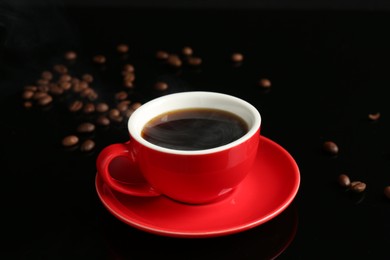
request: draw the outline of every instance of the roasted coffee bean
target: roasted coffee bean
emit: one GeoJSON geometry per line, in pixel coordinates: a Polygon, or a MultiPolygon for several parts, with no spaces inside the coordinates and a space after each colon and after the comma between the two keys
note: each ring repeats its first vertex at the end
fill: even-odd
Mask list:
{"type": "Polygon", "coordinates": [[[234,62],[241,62],[245,59],[244,58],[243,54],[239,53],[233,53],[231,56],[231,60],[234,62]]]}
{"type": "Polygon", "coordinates": [[[108,113],[109,118],[112,119],[120,116],[121,114],[119,110],[117,109],[110,109],[108,113]]]}
{"type": "Polygon", "coordinates": [[[134,113],[134,109],[130,109],[132,108],[128,109],[127,110],[123,112],[124,117],[128,118],[134,113]]]}
{"type": "Polygon", "coordinates": [[[188,47],[184,47],[182,50],[183,55],[187,56],[191,56],[193,53],[193,52],[192,48],[187,46],[188,47]]]}
{"type": "Polygon", "coordinates": [[[103,116],[99,116],[96,120],[96,123],[99,125],[103,126],[107,126],[110,125],[110,121],[108,117],[107,119],[107,117],[102,115],[103,116]]]}
{"type": "Polygon", "coordinates": [[[83,112],[86,114],[90,114],[94,112],[95,112],[95,105],[92,103],[86,103],[83,108],[83,112]]]}
{"type": "Polygon", "coordinates": [[[350,188],[351,190],[358,193],[363,192],[366,188],[366,184],[364,182],[358,181],[353,181],[352,183],[351,181],[350,188]]]}
{"type": "Polygon", "coordinates": [[[84,106],[83,102],[79,100],[76,100],[74,101],[70,104],[68,108],[70,112],[75,112],[80,111],[83,107],[84,106]]]}
{"type": "Polygon", "coordinates": [[[167,63],[170,65],[177,68],[177,67],[181,67],[182,66],[182,62],[179,56],[174,54],[171,54],[168,56],[167,63]]]}
{"type": "Polygon", "coordinates": [[[56,84],[51,84],[49,88],[50,88],[49,91],[52,95],[56,95],[56,96],[60,95],[64,93],[64,88],[63,88],[60,86],[56,84]]]}
{"type": "Polygon", "coordinates": [[[22,98],[26,100],[31,99],[34,95],[35,92],[30,90],[24,90],[22,94],[22,98]]]}
{"type": "Polygon", "coordinates": [[[75,145],[79,142],[79,138],[75,135],[71,135],[64,137],[62,140],[62,145],[66,147],[74,146],[75,145]]]}
{"type": "Polygon", "coordinates": [[[351,183],[349,176],[345,174],[340,174],[338,177],[338,182],[340,186],[345,187],[349,187],[351,183]]]}
{"type": "Polygon", "coordinates": [[[92,91],[88,94],[87,98],[89,99],[87,100],[94,101],[98,99],[98,93],[96,93],[96,91],[92,89],[92,91]]]}
{"type": "Polygon", "coordinates": [[[95,142],[93,140],[89,139],[86,140],[81,144],[80,149],[82,152],[88,152],[94,149],[95,147],[95,142]]]}
{"type": "Polygon", "coordinates": [[[27,108],[31,108],[33,106],[32,102],[28,101],[25,101],[23,104],[24,107],[27,108]]]}
{"type": "Polygon", "coordinates": [[[132,104],[131,107],[134,111],[135,110],[139,108],[142,104],[140,102],[136,102],[132,104]]]}
{"type": "Polygon", "coordinates": [[[68,69],[65,65],[61,64],[57,64],[53,66],[53,70],[58,73],[60,74],[64,74],[68,73],[68,69]]]}
{"type": "Polygon", "coordinates": [[[70,82],[72,79],[72,77],[68,74],[62,74],[59,78],[58,82],[70,82]]]}
{"type": "Polygon", "coordinates": [[[192,66],[198,66],[202,64],[202,59],[199,57],[189,57],[187,61],[188,64],[192,66]]]}
{"type": "Polygon", "coordinates": [[[128,110],[129,106],[131,102],[128,100],[125,100],[121,101],[121,102],[116,105],[118,106],[116,106],[119,111],[122,112],[126,112],[124,111],[128,110]]]}
{"type": "Polygon", "coordinates": [[[271,86],[271,82],[270,80],[266,78],[263,78],[259,80],[259,86],[265,88],[270,88],[271,86]]]}
{"type": "Polygon", "coordinates": [[[123,86],[130,89],[134,87],[134,85],[132,81],[128,80],[124,80],[123,82],[123,86]]]}
{"type": "Polygon", "coordinates": [[[156,52],[156,58],[159,59],[164,60],[168,58],[169,57],[169,53],[165,51],[160,51],[162,50],[156,52]]]}
{"type": "Polygon", "coordinates": [[[94,90],[92,88],[88,87],[87,88],[81,91],[80,94],[81,97],[88,97],[94,90]]]}
{"type": "Polygon", "coordinates": [[[69,82],[62,82],[58,85],[64,90],[69,90],[72,86],[73,85],[69,82]]]}
{"type": "Polygon", "coordinates": [[[120,44],[117,46],[117,50],[118,52],[124,54],[122,53],[127,53],[129,49],[128,45],[126,44],[120,44]]]}
{"type": "Polygon", "coordinates": [[[370,120],[375,121],[379,119],[380,117],[380,113],[378,112],[376,113],[372,113],[368,115],[368,117],[370,120]]]}
{"type": "Polygon", "coordinates": [[[135,69],[133,65],[131,64],[125,64],[123,67],[122,73],[123,72],[125,74],[130,72],[130,73],[135,71],[135,69]]]}
{"type": "Polygon", "coordinates": [[[127,74],[123,75],[123,79],[124,81],[128,81],[133,82],[135,79],[135,74],[133,73],[125,73],[127,74]]]}
{"type": "Polygon", "coordinates": [[[39,85],[38,87],[38,91],[46,93],[49,91],[49,84],[45,85],[39,85]]]}
{"type": "Polygon", "coordinates": [[[38,79],[37,82],[36,82],[38,86],[46,86],[51,82],[49,80],[45,79],[38,79]]]}
{"type": "Polygon", "coordinates": [[[43,71],[41,74],[41,78],[49,81],[53,79],[53,75],[52,72],[48,71],[43,71]]]}
{"type": "Polygon", "coordinates": [[[331,141],[326,141],[323,143],[323,147],[324,151],[332,155],[335,155],[339,153],[339,149],[337,144],[335,142],[331,141]]]}
{"type": "Polygon", "coordinates": [[[96,106],[96,111],[100,113],[103,113],[108,111],[109,109],[109,105],[105,103],[101,102],[102,103],[98,103],[96,106]]]}
{"type": "Polygon", "coordinates": [[[37,100],[38,100],[47,96],[48,94],[46,92],[38,91],[37,92],[36,91],[32,97],[32,99],[37,100]]]}
{"type": "Polygon", "coordinates": [[[83,123],[81,123],[77,128],[77,132],[82,133],[90,133],[94,131],[95,129],[95,125],[91,123],[87,122],[83,123]]]}
{"type": "Polygon", "coordinates": [[[78,93],[79,93],[85,89],[89,87],[89,86],[88,82],[82,80],[82,81],[79,82],[72,85],[72,88],[73,92],[78,93]]]}
{"type": "Polygon", "coordinates": [[[390,184],[388,187],[387,185],[384,189],[384,194],[389,200],[390,198],[390,184]]]}
{"type": "Polygon", "coordinates": [[[154,89],[161,91],[164,91],[168,89],[168,84],[165,82],[164,82],[158,81],[160,82],[156,82],[154,86],[154,89]]]}
{"type": "Polygon", "coordinates": [[[85,73],[87,74],[82,75],[82,80],[88,83],[92,83],[94,78],[93,77],[91,74],[85,73]]]}
{"type": "Polygon", "coordinates": [[[64,55],[64,57],[65,59],[70,61],[71,60],[75,60],[77,57],[77,53],[74,51],[67,51],[64,55]]]}
{"type": "Polygon", "coordinates": [[[124,100],[128,97],[128,93],[125,91],[120,91],[115,94],[115,99],[118,100],[124,100]]]}
{"type": "Polygon", "coordinates": [[[106,57],[103,55],[95,55],[93,58],[93,62],[98,64],[102,64],[106,63],[106,57]]]}
{"type": "Polygon", "coordinates": [[[43,106],[45,106],[51,103],[52,103],[53,99],[52,96],[48,95],[47,95],[43,97],[42,97],[37,100],[38,105],[43,106]]]}
{"type": "Polygon", "coordinates": [[[26,85],[28,86],[24,86],[24,90],[27,90],[35,92],[39,89],[38,88],[37,86],[30,85],[26,85]]]}

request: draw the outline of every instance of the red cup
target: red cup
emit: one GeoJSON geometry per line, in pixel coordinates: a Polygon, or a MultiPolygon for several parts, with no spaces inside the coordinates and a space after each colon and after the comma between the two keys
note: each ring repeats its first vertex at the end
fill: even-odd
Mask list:
{"type": "Polygon", "coordinates": [[[106,147],[100,152],[96,163],[98,172],[105,184],[114,190],[129,195],[136,196],[151,197],[164,195],[179,202],[193,204],[202,204],[212,202],[224,197],[235,189],[248,174],[256,158],[260,136],[261,117],[259,112],[252,104],[233,96],[216,92],[194,91],[166,95],[147,102],[137,109],[130,117],[128,123],[128,129],[130,137],[130,142],[112,144],[106,147]],[[204,108],[224,110],[236,114],[245,121],[248,126],[248,131],[240,138],[230,143],[213,148],[201,150],[180,150],[162,147],[149,142],[142,137],[142,131],[146,123],[157,116],[170,111],[190,108],[204,108]],[[130,164],[120,171],[126,178],[118,179],[110,168],[114,160],[119,158],[126,158],[130,164]]]}

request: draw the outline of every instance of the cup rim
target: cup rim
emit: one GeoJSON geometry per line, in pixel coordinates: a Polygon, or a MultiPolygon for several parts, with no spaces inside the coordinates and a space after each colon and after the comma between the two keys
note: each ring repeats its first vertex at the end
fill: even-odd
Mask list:
{"type": "MultiPolygon", "coordinates": [[[[155,98],[143,104],[136,110],[133,113],[129,118],[128,123],[128,130],[131,138],[135,139],[140,144],[150,149],[164,153],[180,155],[201,155],[221,152],[237,146],[249,140],[253,135],[257,133],[261,125],[261,116],[259,111],[251,104],[249,102],[235,96],[218,92],[206,91],[188,91],[184,92],[181,92],[169,94],[155,98]],[[212,148],[197,150],[180,150],[158,146],[144,139],[136,129],[135,124],[135,120],[143,114],[145,110],[167,99],[183,96],[190,96],[188,95],[205,96],[224,98],[241,105],[241,106],[246,108],[250,112],[254,119],[252,125],[249,129],[246,134],[230,143],[220,146],[212,148]]],[[[153,119],[151,117],[147,120],[153,119]]]]}

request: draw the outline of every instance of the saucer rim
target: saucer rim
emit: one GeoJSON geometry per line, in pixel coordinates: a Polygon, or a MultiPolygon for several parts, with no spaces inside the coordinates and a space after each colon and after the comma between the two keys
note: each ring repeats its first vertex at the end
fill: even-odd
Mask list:
{"type": "MultiPolygon", "coordinates": [[[[279,153],[283,153],[287,158],[291,168],[294,173],[294,183],[291,187],[291,191],[286,196],[285,200],[279,204],[276,208],[257,220],[230,228],[225,228],[212,231],[202,231],[198,232],[190,231],[175,231],[167,229],[160,229],[145,225],[140,224],[127,218],[111,207],[118,207],[112,203],[108,203],[101,193],[103,193],[102,188],[104,184],[97,172],[95,176],[95,189],[100,200],[107,210],[117,218],[128,225],[141,230],[158,235],[164,236],[175,237],[197,238],[201,238],[223,236],[241,232],[256,227],[269,221],[277,216],[289,206],[295,198],[299,190],[301,178],[299,168],[295,160],[287,150],[274,141],[264,136],[261,136],[259,146],[262,140],[268,142],[277,149],[279,153]],[[101,188],[99,188],[100,184],[101,188]]],[[[117,202],[121,203],[113,193],[112,195],[117,202]]],[[[178,203],[166,197],[164,197],[174,203],[178,203]]],[[[229,196],[233,196],[236,191],[229,196]]],[[[110,191],[112,193],[111,189],[107,187],[110,191]]]]}

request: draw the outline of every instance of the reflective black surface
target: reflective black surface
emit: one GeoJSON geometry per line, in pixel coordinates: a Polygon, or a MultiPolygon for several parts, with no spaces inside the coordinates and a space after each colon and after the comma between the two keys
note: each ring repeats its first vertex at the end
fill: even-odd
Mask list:
{"type": "Polygon", "coordinates": [[[0,25],[1,58],[0,62],[1,98],[0,143],[2,187],[2,240],[6,247],[0,254],[7,259],[149,259],[161,256],[180,259],[301,259],[387,259],[390,242],[390,200],[384,197],[383,188],[390,184],[389,119],[389,49],[388,30],[390,23],[390,13],[377,11],[296,10],[164,9],[138,9],[122,6],[72,6],[51,4],[43,7],[6,4],[2,6],[0,25]],[[96,148],[89,154],[76,149],[64,149],[60,143],[63,137],[74,132],[78,123],[94,119],[94,115],[74,114],[66,109],[73,98],[68,95],[55,97],[52,104],[46,107],[33,106],[30,110],[23,107],[22,92],[24,86],[35,83],[43,70],[51,70],[55,64],[65,64],[73,75],[92,74],[95,79],[92,85],[99,94],[99,100],[115,105],[114,94],[122,89],[120,69],[126,62],[134,65],[136,78],[134,88],[129,91],[129,100],[143,103],[155,97],[169,93],[192,90],[211,90],[236,95],[255,105],[263,116],[262,134],[283,146],[296,160],[301,172],[301,184],[298,194],[289,208],[270,222],[248,231],[230,236],[208,239],[178,239],[155,236],[129,227],[110,214],[99,201],[94,187],[95,161],[98,152],[108,144],[127,141],[126,122],[114,123],[108,127],[98,127],[93,134],[81,136],[96,141],[96,148]],[[157,50],[179,53],[184,46],[190,46],[203,61],[199,68],[188,67],[172,68],[154,58],[157,50]],[[363,193],[356,194],[337,185],[337,176],[345,172],[354,180],[364,181],[368,186],[363,193]],[[322,142],[333,139],[341,150],[335,157],[322,152],[322,142]],[[242,52],[245,58],[242,64],[235,65],[229,59],[232,52],[242,52]],[[74,63],[63,60],[64,52],[71,49],[77,51],[78,58],[74,63]],[[153,90],[156,80],[165,80],[170,86],[165,92],[153,90]],[[107,55],[107,63],[103,66],[92,63],[92,57],[97,54],[107,55]],[[269,78],[273,86],[265,90],[256,85],[261,76],[269,78]],[[116,45],[125,42],[130,48],[126,56],[117,54],[116,45]],[[368,114],[378,112],[382,115],[377,121],[368,120],[368,114]]]}

